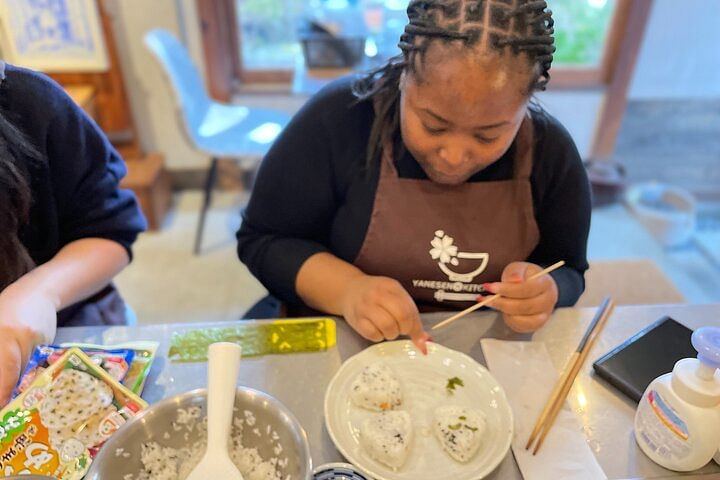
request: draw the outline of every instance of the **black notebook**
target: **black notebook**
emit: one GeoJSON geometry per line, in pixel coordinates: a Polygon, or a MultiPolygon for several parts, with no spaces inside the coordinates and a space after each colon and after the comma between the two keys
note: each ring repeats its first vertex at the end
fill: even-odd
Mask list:
{"type": "Polygon", "coordinates": [[[693,358],[698,355],[691,343],[692,330],[669,317],[664,317],[641,331],[616,348],[599,359],[592,365],[597,374],[638,403],[647,386],[656,378],[666,373],[671,372],[676,362],[684,358],[693,358]]]}

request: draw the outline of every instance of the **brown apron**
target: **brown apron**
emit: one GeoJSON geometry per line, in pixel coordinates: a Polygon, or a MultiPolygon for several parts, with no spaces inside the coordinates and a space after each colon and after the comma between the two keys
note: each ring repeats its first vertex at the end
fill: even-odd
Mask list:
{"type": "Polygon", "coordinates": [[[539,233],[534,214],[530,177],[533,163],[534,131],[532,119],[529,114],[520,127],[516,140],[513,178],[509,180],[485,182],[467,182],[458,186],[441,185],[430,180],[400,178],[394,163],[391,141],[384,142],[380,177],[368,231],[354,264],[367,274],[390,277],[399,281],[415,300],[421,311],[459,309],[471,305],[484,290],[481,284],[500,280],[503,269],[511,262],[526,260],[539,242],[539,233]]]}

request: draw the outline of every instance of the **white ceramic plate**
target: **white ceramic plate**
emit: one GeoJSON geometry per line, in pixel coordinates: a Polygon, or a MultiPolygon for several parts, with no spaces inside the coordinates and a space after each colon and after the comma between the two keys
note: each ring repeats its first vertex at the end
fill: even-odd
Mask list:
{"type": "Polygon", "coordinates": [[[429,355],[423,356],[409,340],[377,344],[347,360],[330,383],[325,395],[324,412],[327,429],[335,445],[348,461],[378,480],[418,480],[429,479],[478,480],[492,472],[505,457],[510,446],[513,433],[513,417],[503,389],[484,367],[468,356],[434,343],[428,344],[429,355]],[[396,471],[372,459],[360,445],[359,427],[363,420],[374,413],[354,406],[349,398],[350,386],[364,367],[380,360],[389,365],[401,382],[403,391],[403,404],[400,409],[409,412],[413,421],[414,439],[408,461],[396,471]],[[486,417],[487,429],[478,452],[470,462],[462,464],[454,460],[443,450],[432,429],[432,413],[437,406],[449,403],[479,409],[486,417]],[[446,392],[447,380],[456,376],[463,380],[465,387],[457,387],[453,396],[446,392]]]}

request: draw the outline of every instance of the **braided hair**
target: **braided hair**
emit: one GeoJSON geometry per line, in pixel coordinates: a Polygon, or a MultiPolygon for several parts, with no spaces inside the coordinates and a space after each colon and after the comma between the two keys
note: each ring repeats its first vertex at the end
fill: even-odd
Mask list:
{"type": "Polygon", "coordinates": [[[398,44],[402,54],[392,58],[383,66],[359,78],[353,85],[353,91],[358,101],[371,100],[375,102],[375,119],[371,128],[367,158],[368,167],[376,164],[382,152],[382,139],[388,137],[396,140],[399,134],[400,110],[399,106],[401,77],[404,71],[416,72],[433,40],[447,43],[460,42],[469,48],[491,49],[501,52],[509,52],[516,56],[525,54],[533,69],[533,75],[528,88],[528,95],[535,91],[545,90],[550,78],[549,72],[555,51],[552,13],[545,0],[411,0],[407,9],[408,22],[398,44]]]}
{"type": "Polygon", "coordinates": [[[39,159],[40,155],[19,130],[4,115],[0,110],[0,292],[34,267],[34,263],[19,237],[19,232],[21,228],[28,220],[32,199],[31,189],[28,171],[28,162],[39,159]]]}

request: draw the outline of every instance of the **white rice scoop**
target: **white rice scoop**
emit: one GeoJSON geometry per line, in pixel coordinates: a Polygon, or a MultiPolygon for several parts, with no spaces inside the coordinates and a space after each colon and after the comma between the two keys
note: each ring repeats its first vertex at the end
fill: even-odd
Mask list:
{"type": "Polygon", "coordinates": [[[241,356],[241,346],[231,343],[223,342],[210,345],[208,356],[209,361],[208,376],[208,439],[207,450],[203,458],[187,478],[187,480],[203,480],[212,479],[235,480],[243,480],[243,477],[231,460],[228,450],[228,440],[232,426],[233,412],[236,393],[236,386],[241,356]]]}

